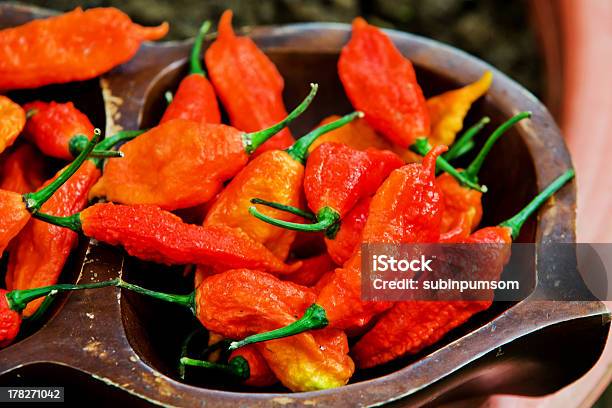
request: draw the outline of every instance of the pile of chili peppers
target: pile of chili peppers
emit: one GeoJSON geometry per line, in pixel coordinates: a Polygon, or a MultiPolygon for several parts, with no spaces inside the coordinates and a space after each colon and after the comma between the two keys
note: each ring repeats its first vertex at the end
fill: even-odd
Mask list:
{"type": "MultiPolygon", "coordinates": [[[[489,71],[470,84],[426,99],[412,65],[381,30],[358,18],[353,22],[351,38],[341,51],[337,73],[356,112],[330,116],[305,135],[294,135],[286,126],[315,102],[316,83],[302,102],[289,113],[283,101],[283,78],[273,63],[251,39],[233,32],[231,11],[226,11],[219,20],[218,34],[203,53],[208,22],[202,25],[189,60],[190,72],[179,85],[158,125],[146,130],[122,131],[101,141],[93,123],[72,102],[32,101],[22,106],[0,94],[0,252],[8,258],[4,289],[0,289],[0,346],[5,347],[18,337],[21,321],[40,313],[56,292],[114,286],[189,308],[215,341],[198,358],[189,355],[191,335],[181,351],[180,370],[216,370],[254,388],[279,383],[293,391],[319,390],[346,385],[357,368],[369,368],[419,351],[491,305],[491,301],[364,301],[361,296],[362,243],[472,243],[507,244],[517,237],[523,222],[574,175],[572,169],[559,176],[516,216],[496,226],[481,227],[483,193],[487,193],[477,176],[492,146],[514,124],[531,116],[528,112],[519,113],[493,131],[466,169],[457,169],[450,163],[476,147],[475,137],[490,121],[485,117],[457,137],[472,104],[486,93],[493,80],[489,71]],[[83,285],[56,283],[79,235],[124,248],[130,256],[167,265],[196,265],[192,294],[158,293],[120,279],[83,285]],[[73,162],[45,182],[52,171],[44,157],[73,162]],[[218,348],[226,348],[226,361],[212,357],[218,348]],[[181,219],[184,210],[196,215],[197,222],[181,219]],[[221,108],[228,112],[229,124],[222,124],[221,108]]],[[[168,26],[140,27],[115,8],[73,11],[0,31],[0,90],[6,91],[93,78],[132,58],[142,41],[162,38],[168,26]]],[[[510,256],[508,245],[488,259],[488,269],[498,278],[510,256]]]]}

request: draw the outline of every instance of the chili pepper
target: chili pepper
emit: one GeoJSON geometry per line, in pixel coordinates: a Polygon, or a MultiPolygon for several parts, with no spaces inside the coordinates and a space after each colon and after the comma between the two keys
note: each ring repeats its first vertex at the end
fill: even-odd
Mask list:
{"type": "Polygon", "coordinates": [[[17,137],[18,137],[25,125],[26,119],[24,110],[17,104],[12,101],[6,96],[0,95],[0,154],[8,147],[11,146],[17,137]]]}
{"type": "MultiPolygon", "coordinates": [[[[218,35],[215,41],[210,45],[205,53],[205,60],[211,81],[229,116],[231,124],[242,131],[251,132],[270,126],[287,115],[282,96],[284,81],[273,62],[264,54],[250,38],[244,36],[240,37],[236,36],[232,28],[232,10],[226,10],[221,17],[218,26],[218,35]]],[[[280,150],[288,148],[294,141],[289,130],[285,129],[261,145],[256,154],[260,154],[268,150],[280,150]]]]}
{"type": "Polygon", "coordinates": [[[425,99],[418,83],[412,63],[399,52],[387,35],[377,28],[368,24],[364,19],[359,17],[353,20],[351,40],[342,48],[338,64],[338,72],[342,83],[349,99],[355,108],[364,112],[366,121],[375,129],[395,144],[405,148],[411,146],[417,138],[430,135],[430,119],[425,99]]]}
{"type": "Polygon", "coordinates": [[[479,98],[486,93],[492,82],[493,75],[490,71],[486,71],[479,80],[461,88],[446,92],[428,99],[426,103],[428,109],[431,126],[431,132],[429,136],[430,142],[434,145],[442,144],[451,145],[453,142],[457,133],[463,126],[463,121],[472,104],[479,98]]]}
{"type": "Polygon", "coordinates": [[[85,11],[78,8],[70,12],[43,19],[37,19],[17,27],[0,30],[0,89],[6,90],[13,89],[34,88],[50,84],[87,80],[102,74],[132,58],[143,41],[160,39],[165,36],[169,27],[166,22],[157,27],[143,27],[133,23],[127,15],[115,8],[95,8],[85,11]]]}
{"type": "Polygon", "coordinates": [[[177,91],[172,99],[163,116],[160,123],[179,118],[200,122],[217,124],[221,123],[221,116],[213,87],[207,79],[200,60],[203,40],[210,26],[210,22],[206,21],[201,27],[196,37],[190,58],[190,74],[182,80],[177,91]]]}
{"type": "Polygon", "coordinates": [[[170,120],[150,130],[136,139],[120,147],[125,157],[120,161],[111,161],[105,168],[104,175],[92,190],[91,196],[106,196],[107,200],[128,204],[154,204],[168,210],[192,207],[206,202],[215,196],[222,188],[224,182],[234,177],[247,164],[250,154],[304,111],[309,105],[317,91],[317,84],[311,84],[311,91],[301,104],[283,120],[270,128],[253,133],[245,133],[230,126],[197,122],[181,119],[170,120]]]}
{"type": "MultiPolygon", "coordinates": [[[[260,213],[255,208],[251,211],[258,219],[283,228],[301,231],[326,231],[326,237],[333,239],[338,229],[341,220],[354,206],[360,198],[373,194],[392,171],[402,166],[403,162],[400,157],[389,151],[382,151],[375,149],[360,151],[339,143],[327,143],[322,145],[310,154],[305,170],[304,181],[304,188],[309,207],[315,212],[316,222],[312,224],[301,224],[279,220],[260,213]]],[[[287,204],[286,211],[292,211],[291,206],[287,204]]]]}
{"type": "Polygon", "coordinates": [[[260,387],[273,385],[278,382],[278,380],[273,372],[270,368],[266,360],[258,350],[256,346],[251,346],[232,352],[229,358],[230,363],[234,359],[240,357],[244,359],[248,363],[249,369],[249,377],[244,381],[245,385],[260,387]]]}
{"type": "Polygon", "coordinates": [[[99,130],[85,150],[79,155],[75,161],[58,174],[52,182],[36,192],[21,195],[17,193],[4,190],[0,190],[0,255],[8,244],[25,226],[33,213],[36,213],[47,200],[76,172],[86,159],[88,155],[93,149],[99,137],[99,130]]]}
{"type": "MultiPolygon", "coordinates": [[[[393,144],[377,134],[368,124],[365,119],[357,119],[343,127],[327,133],[315,141],[309,149],[309,154],[324,143],[331,142],[341,143],[357,150],[365,150],[371,148],[382,150],[388,150],[392,151],[402,158],[406,162],[416,162],[421,160],[417,154],[393,144]]],[[[331,115],[320,122],[319,127],[341,118],[337,115],[331,115]]]]}
{"type": "MultiPolygon", "coordinates": [[[[290,206],[298,206],[302,190],[304,171],[304,163],[309,145],[320,136],[328,131],[342,126],[359,116],[360,112],[355,112],[327,125],[315,129],[296,141],[288,150],[269,150],[256,157],[241,170],[220,194],[218,198],[207,214],[204,225],[226,225],[232,227],[238,227],[255,240],[263,244],[279,258],[285,260],[295,236],[295,232],[286,230],[255,219],[250,214],[249,202],[254,197],[260,197],[290,206]]],[[[297,220],[296,215],[271,209],[266,209],[269,216],[278,216],[289,222],[297,220]]]]}
{"type": "Polygon", "coordinates": [[[28,144],[22,144],[14,149],[6,158],[1,166],[0,177],[0,189],[15,192],[20,194],[24,194],[30,191],[34,191],[40,187],[43,183],[45,178],[45,168],[44,157],[34,148],[28,144]]]}
{"type": "Polygon", "coordinates": [[[336,264],[343,265],[348,261],[355,252],[356,248],[361,244],[362,232],[366,222],[369,213],[369,209],[372,197],[364,197],[343,217],[342,222],[334,239],[325,238],[325,242],[328,254],[336,264]]]}
{"type": "Polygon", "coordinates": [[[35,215],[38,219],[82,233],[86,236],[111,245],[122,245],[129,254],[143,260],[170,265],[199,264],[230,268],[246,267],[280,273],[289,273],[300,267],[299,262],[287,266],[263,246],[239,229],[220,225],[214,226],[201,226],[185,223],[177,216],[154,205],[117,205],[110,203],[100,203],[89,207],[78,213],[68,217],[59,217],[39,212],[35,215]]]}
{"type": "MultiPolygon", "coordinates": [[[[230,338],[240,338],[246,335],[286,324],[295,320],[294,316],[302,313],[315,297],[309,289],[289,282],[282,281],[266,273],[245,269],[227,271],[221,274],[214,275],[204,280],[194,293],[186,295],[173,295],[151,291],[123,281],[119,283],[120,287],[162,300],[179,304],[192,310],[203,325],[209,329],[230,338]]],[[[352,374],[354,366],[347,354],[348,348],[345,335],[340,331],[330,331],[325,333],[303,333],[288,339],[282,339],[256,346],[257,350],[263,355],[271,369],[283,384],[294,391],[303,391],[328,388],[345,384],[352,374]]]]}
{"type": "MultiPolygon", "coordinates": [[[[384,363],[406,354],[413,354],[436,342],[451,330],[462,324],[475,314],[491,306],[492,300],[476,301],[415,301],[397,302],[392,308],[379,318],[378,322],[357,342],[352,351],[360,367],[367,368],[384,363]]],[[[487,274],[499,278],[510,256],[510,243],[517,237],[523,223],[555,192],[574,176],[573,170],[569,170],[554,181],[514,217],[495,227],[486,227],[475,232],[462,242],[469,243],[500,244],[499,248],[488,248],[480,260],[477,252],[470,251],[470,270],[485,269],[487,274]],[[474,264],[480,264],[479,268],[474,268],[474,264]]]]}
{"type": "MultiPolygon", "coordinates": [[[[392,172],[374,196],[370,205],[369,215],[362,236],[362,243],[398,243],[438,242],[439,231],[442,209],[442,197],[435,183],[435,164],[437,156],[448,149],[442,145],[431,150],[420,164],[417,163],[406,165],[392,172]]],[[[308,308],[303,317],[288,326],[268,332],[256,334],[231,344],[229,349],[236,349],[245,345],[293,335],[310,329],[325,327],[350,330],[365,326],[371,318],[391,307],[391,302],[361,301],[361,253],[359,249],[342,267],[334,271],[333,276],[321,290],[317,298],[317,302],[308,308]]]]}
{"type": "Polygon", "coordinates": [[[21,313],[28,303],[36,299],[55,293],[60,292],[89,289],[113,286],[117,284],[116,280],[107,281],[88,284],[75,285],[69,284],[62,284],[33,289],[8,291],[0,288],[0,347],[4,347],[10,344],[18,334],[22,319],[21,313]]]}
{"type": "Polygon", "coordinates": [[[333,270],[337,266],[328,253],[325,253],[301,260],[302,264],[300,268],[293,273],[283,276],[284,280],[308,287],[312,286],[318,282],[321,276],[327,272],[333,270]]]}
{"type": "MultiPolygon", "coordinates": [[[[31,219],[12,242],[6,277],[6,284],[8,289],[26,289],[50,285],[56,283],[72,250],[77,242],[78,236],[75,232],[34,219],[31,219]]],[[[88,203],[87,199],[89,191],[101,174],[100,168],[101,158],[89,158],[62,187],[41,207],[40,211],[57,216],[68,216],[83,209],[88,203]]],[[[92,152],[105,152],[120,141],[128,140],[138,135],[140,131],[123,131],[99,143],[92,152]]],[[[27,317],[31,316],[41,305],[43,298],[30,303],[22,314],[27,317]]],[[[83,136],[84,141],[88,141],[86,136],[83,136]]]]}

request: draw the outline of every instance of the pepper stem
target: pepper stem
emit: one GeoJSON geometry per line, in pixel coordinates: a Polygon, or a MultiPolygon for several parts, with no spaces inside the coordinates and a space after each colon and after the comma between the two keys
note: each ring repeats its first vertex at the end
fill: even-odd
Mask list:
{"type": "Polygon", "coordinates": [[[190,74],[196,74],[205,75],[202,65],[201,60],[201,54],[203,41],[206,34],[209,30],[211,25],[210,21],[205,21],[200,28],[194,42],[190,57],[190,74]]]}
{"type": "Polygon", "coordinates": [[[63,217],[51,215],[46,213],[37,212],[33,213],[33,217],[53,225],[55,225],[66,228],[78,233],[82,231],[82,226],[80,218],[80,213],[77,213],[70,216],[63,217]]]}
{"type": "Polygon", "coordinates": [[[73,284],[59,284],[31,289],[19,290],[14,290],[6,294],[9,306],[13,310],[19,312],[23,310],[27,305],[30,302],[38,298],[49,295],[53,295],[58,292],[73,291],[77,290],[90,289],[112,286],[116,286],[120,281],[117,279],[106,281],[87,284],[81,284],[77,285],[73,284]]]}
{"type": "Polygon", "coordinates": [[[247,360],[241,356],[237,356],[233,358],[226,364],[215,363],[203,360],[188,358],[190,357],[182,357],[179,363],[183,366],[194,366],[209,369],[217,370],[236,377],[241,380],[247,380],[250,376],[250,368],[247,360]]]}
{"type": "Polygon", "coordinates": [[[35,214],[47,200],[78,170],[94,148],[100,137],[101,133],[99,129],[95,129],[93,138],[88,143],[85,148],[74,161],[51,182],[46,186],[36,192],[24,194],[23,197],[27,210],[35,214]]]}
{"type": "Polygon", "coordinates": [[[297,231],[310,232],[316,232],[325,231],[328,238],[333,239],[338,231],[338,224],[340,220],[340,216],[338,212],[329,207],[323,207],[317,214],[315,223],[311,224],[304,224],[285,221],[273,218],[259,212],[256,207],[252,206],[249,209],[250,214],[262,221],[278,227],[297,231]]]}
{"type": "MultiPolygon", "coordinates": [[[[463,184],[473,189],[484,193],[487,191],[487,187],[483,185],[481,186],[477,183],[471,181],[449,163],[444,158],[439,156],[436,160],[437,166],[443,171],[448,173],[463,184]]],[[[410,148],[413,151],[422,156],[425,156],[432,148],[427,139],[428,138],[418,138],[410,148]]]]}
{"type": "Polygon", "coordinates": [[[486,141],[484,145],[476,157],[467,168],[466,170],[462,172],[465,177],[474,183],[478,183],[478,174],[489,152],[500,137],[510,128],[515,124],[524,119],[531,117],[531,112],[521,112],[508,120],[498,127],[486,141]]]}
{"type": "MultiPolygon", "coordinates": [[[[82,134],[77,134],[71,138],[69,142],[68,147],[70,154],[74,157],[78,156],[86,147],[89,141],[86,135],[82,134]]],[[[109,150],[101,150],[96,146],[93,151],[89,154],[89,158],[102,158],[123,157],[123,154],[120,152],[109,150]]]]}
{"type": "Polygon", "coordinates": [[[132,291],[144,295],[167,302],[177,304],[190,309],[195,315],[195,292],[186,295],[172,294],[154,291],[124,281],[120,279],[117,285],[118,287],[132,291]]]}
{"type": "Polygon", "coordinates": [[[173,93],[170,91],[166,91],[164,94],[164,98],[167,104],[170,105],[173,101],[173,93]]]}
{"type": "Polygon", "coordinates": [[[364,116],[363,112],[357,111],[344,116],[337,120],[322,126],[320,126],[310,132],[297,140],[293,145],[286,150],[288,154],[292,156],[297,162],[304,163],[309,148],[314,141],[319,137],[324,134],[343,126],[357,118],[361,118],[364,116]]]}
{"type": "Polygon", "coordinates": [[[575,176],[575,172],[573,169],[569,169],[564,173],[552,182],[525,206],[521,211],[511,218],[499,224],[499,226],[510,228],[513,240],[517,238],[524,223],[532,214],[536,212],[543,203],[575,176]]]}
{"type": "Polygon", "coordinates": [[[449,162],[467,153],[473,148],[475,144],[473,140],[476,135],[481,131],[484,126],[490,122],[490,118],[486,116],[481,119],[475,124],[466,130],[443,156],[449,162]]]}
{"type": "Polygon", "coordinates": [[[249,336],[242,340],[233,342],[229,345],[229,350],[234,350],[247,345],[260,342],[291,336],[313,329],[318,329],[326,327],[329,323],[327,318],[325,309],[321,306],[315,303],[308,307],[302,317],[298,320],[284,327],[274,330],[249,336]]]}
{"type": "Polygon", "coordinates": [[[286,118],[269,128],[261,130],[257,132],[249,133],[245,133],[243,136],[243,142],[244,148],[247,154],[251,154],[260,146],[270,138],[287,126],[291,122],[298,117],[308,108],[316,94],[318,89],[318,84],[312,83],[310,84],[311,90],[307,96],[293,111],[288,114],[286,118]]]}
{"type": "Polygon", "coordinates": [[[265,200],[258,198],[253,198],[249,201],[253,204],[258,204],[262,205],[282,211],[287,212],[312,221],[316,221],[316,216],[311,212],[299,209],[299,208],[274,202],[265,200]]]}

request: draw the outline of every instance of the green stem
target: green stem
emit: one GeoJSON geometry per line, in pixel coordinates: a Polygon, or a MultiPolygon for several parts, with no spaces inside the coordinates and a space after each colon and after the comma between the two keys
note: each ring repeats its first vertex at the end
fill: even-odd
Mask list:
{"type": "Polygon", "coordinates": [[[337,120],[318,127],[296,141],[292,146],[287,149],[287,153],[293,157],[297,162],[304,163],[309,148],[314,141],[319,137],[324,134],[343,126],[357,118],[361,118],[365,115],[361,112],[357,111],[344,116],[337,120]]]}
{"type": "Polygon", "coordinates": [[[273,218],[259,212],[256,207],[252,206],[249,209],[250,214],[262,221],[278,227],[297,231],[308,232],[316,232],[325,231],[328,238],[333,239],[338,231],[340,216],[338,212],[329,207],[323,207],[317,214],[315,223],[311,224],[305,224],[290,222],[273,218]]]}
{"type": "Polygon", "coordinates": [[[50,224],[55,225],[62,227],[67,228],[78,233],[82,232],[82,224],[80,218],[80,213],[77,213],[70,216],[63,217],[51,215],[46,213],[37,212],[33,213],[33,217],[41,220],[50,224]]]}
{"type": "Polygon", "coordinates": [[[318,329],[326,327],[329,323],[327,318],[325,309],[321,306],[317,304],[313,304],[308,308],[300,319],[284,327],[274,330],[249,336],[242,340],[233,342],[229,345],[229,350],[234,350],[247,345],[260,342],[286,337],[301,333],[313,329],[318,329]]]}
{"type": "Polygon", "coordinates": [[[318,84],[310,83],[311,89],[307,96],[293,111],[289,113],[287,117],[278,123],[266,129],[251,133],[245,133],[243,136],[243,142],[244,148],[247,154],[253,153],[256,149],[273,136],[284,128],[291,122],[305,111],[311,103],[318,90],[318,84]]]}
{"type": "Polygon", "coordinates": [[[505,122],[496,129],[487,140],[482,148],[476,157],[467,168],[466,170],[462,172],[466,178],[475,183],[478,183],[478,174],[483,164],[485,159],[493,146],[502,135],[515,124],[524,119],[531,117],[531,112],[521,112],[505,122]]]}
{"type": "Polygon", "coordinates": [[[143,130],[122,130],[118,132],[112,136],[106,138],[96,145],[96,150],[109,150],[115,147],[119,143],[131,140],[147,132],[150,129],[145,129],[143,130]]]}
{"type": "Polygon", "coordinates": [[[167,91],[164,93],[164,97],[165,99],[167,104],[170,105],[173,101],[173,95],[171,91],[167,91]]]}
{"type": "Polygon", "coordinates": [[[449,162],[463,155],[472,149],[474,145],[473,138],[481,131],[484,126],[490,122],[490,118],[485,116],[477,122],[477,123],[466,130],[443,156],[449,162]]]}
{"type": "Polygon", "coordinates": [[[180,305],[189,309],[195,314],[196,313],[195,298],[195,292],[185,295],[163,293],[147,289],[134,284],[129,283],[119,279],[117,286],[125,289],[163,301],[180,305]]]}
{"type": "Polygon", "coordinates": [[[24,318],[28,325],[34,324],[43,318],[43,317],[51,306],[55,299],[56,294],[47,295],[42,303],[34,313],[30,316],[24,318]]]}
{"type": "Polygon", "coordinates": [[[241,356],[237,356],[233,358],[226,364],[215,363],[203,360],[194,359],[187,357],[182,357],[180,360],[180,364],[184,366],[194,366],[209,369],[217,370],[238,378],[241,380],[247,380],[250,376],[250,368],[247,360],[241,356]]]}
{"type": "Polygon", "coordinates": [[[115,279],[107,281],[85,284],[81,284],[77,285],[73,284],[59,284],[37,288],[21,290],[14,290],[5,294],[10,308],[15,311],[20,312],[26,307],[28,303],[38,298],[49,295],[53,295],[58,292],[72,291],[76,290],[91,289],[118,285],[119,281],[120,280],[115,279]]]}
{"type": "Polygon", "coordinates": [[[564,173],[552,182],[524,207],[521,211],[511,218],[499,224],[499,226],[510,228],[511,230],[513,240],[517,238],[524,223],[532,214],[536,212],[543,203],[575,176],[575,172],[573,169],[569,169],[564,173]]]}
{"type": "Polygon", "coordinates": [[[311,221],[316,221],[316,216],[311,212],[299,209],[299,208],[274,202],[265,200],[258,198],[253,198],[249,201],[253,204],[258,204],[293,214],[311,221]]]}
{"type": "MultiPolygon", "coordinates": [[[[473,182],[468,179],[460,172],[451,165],[442,157],[438,157],[436,161],[437,166],[443,171],[448,173],[464,185],[481,192],[484,193],[488,190],[486,186],[481,186],[477,183],[473,182]]],[[[420,138],[415,141],[415,143],[409,148],[413,151],[422,156],[424,156],[428,153],[431,148],[426,138],[420,138]]]]}
{"type": "Polygon", "coordinates": [[[50,183],[36,192],[24,194],[23,197],[26,207],[31,213],[36,213],[45,202],[76,172],[87,158],[100,138],[100,129],[95,129],[93,138],[87,145],[86,147],[70,165],[50,183]]]}
{"type": "Polygon", "coordinates": [[[190,57],[190,74],[196,74],[205,75],[202,65],[201,60],[201,54],[204,37],[210,28],[211,24],[210,21],[205,21],[200,28],[194,42],[190,57]]]}

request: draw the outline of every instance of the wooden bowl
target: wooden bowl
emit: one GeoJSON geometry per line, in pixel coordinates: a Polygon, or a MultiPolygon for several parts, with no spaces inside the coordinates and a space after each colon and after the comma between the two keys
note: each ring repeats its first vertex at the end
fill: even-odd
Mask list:
{"type": "MultiPolygon", "coordinates": [[[[574,289],[579,277],[574,253],[553,254],[540,249],[531,268],[536,277],[552,273],[561,262],[567,275],[556,288],[538,279],[535,293],[522,302],[499,302],[421,353],[372,370],[358,371],[348,386],[319,392],[291,393],[282,388],[250,389],[213,376],[203,376],[191,384],[179,383],[176,368],[180,342],[197,323],[189,312],[111,288],[73,293],[62,298],[53,314],[39,329],[0,352],[0,385],[65,385],[68,400],[81,397],[103,403],[158,404],[178,406],[301,405],[343,406],[392,404],[403,405],[436,404],[495,393],[541,395],[555,391],[580,377],[593,365],[602,352],[610,326],[610,314],[601,302],[553,302],[544,300],[574,289]]],[[[428,96],[474,81],[486,70],[494,71],[494,83],[487,96],[472,108],[468,123],[486,114],[493,119],[489,129],[521,110],[533,111],[533,120],[522,122],[497,143],[482,171],[482,181],[490,187],[484,201],[485,213],[484,224],[495,224],[517,211],[541,188],[572,165],[561,134],[548,112],[534,96],[493,67],[461,51],[435,41],[396,31],[387,31],[400,50],[414,62],[419,80],[428,96]]],[[[321,88],[311,108],[291,127],[296,135],[303,134],[327,115],[344,113],[351,110],[336,73],[337,54],[350,35],[350,25],[315,23],[245,30],[277,65],[285,79],[286,106],[293,107],[306,93],[310,82],[318,82],[321,88]]],[[[100,91],[104,101],[107,135],[121,128],[131,129],[155,125],[164,107],[163,92],[174,89],[185,73],[191,41],[145,44],[134,59],[100,78],[100,91]]],[[[167,291],[190,291],[192,283],[182,277],[181,269],[148,264],[127,257],[120,249],[84,241],[76,259],[63,275],[66,280],[76,276],[79,283],[124,276],[131,281],[167,291]]],[[[524,242],[575,242],[575,185],[573,181],[556,194],[554,204],[541,209],[537,218],[529,221],[518,240],[524,242]]],[[[0,27],[13,25],[50,13],[43,10],[5,4],[0,6],[0,27]]],[[[89,114],[96,114],[85,102],[100,95],[69,94],[89,114]]],[[[40,90],[44,94],[63,87],[40,90]]]]}

